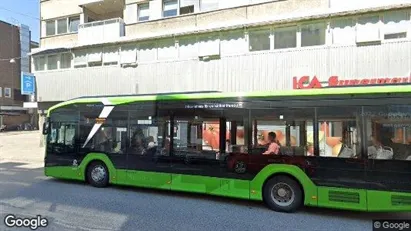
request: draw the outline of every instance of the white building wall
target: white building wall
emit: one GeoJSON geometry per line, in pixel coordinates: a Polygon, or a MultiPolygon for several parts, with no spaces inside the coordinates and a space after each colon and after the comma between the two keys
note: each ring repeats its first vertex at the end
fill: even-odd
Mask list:
{"type": "Polygon", "coordinates": [[[411,0],[329,0],[330,8],[332,10],[351,10],[365,8],[376,7],[393,5],[400,4],[407,4],[411,3],[411,0]]]}
{"type": "Polygon", "coordinates": [[[136,67],[97,67],[48,72],[36,74],[39,88],[38,101],[61,101],[85,95],[134,94],[186,91],[217,90],[229,92],[238,91],[256,91],[292,89],[292,80],[294,76],[316,76],[322,81],[327,81],[331,75],[338,75],[341,80],[348,79],[383,77],[405,77],[411,75],[411,40],[386,42],[381,45],[363,46],[358,47],[352,45],[342,46],[305,48],[277,51],[268,51],[222,57],[221,60],[213,60],[206,62],[193,60],[145,63],[140,64],[136,67]]]}

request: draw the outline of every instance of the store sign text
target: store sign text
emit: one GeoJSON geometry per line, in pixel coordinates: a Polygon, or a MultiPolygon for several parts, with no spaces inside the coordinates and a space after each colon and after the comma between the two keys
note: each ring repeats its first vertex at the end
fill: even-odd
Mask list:
{"type": "Polygon", "coordinates": [[[309,76],[303,76],[299,78],[295,77],[293,79],[293,89],[308,89],[317,88],[332,87],[355,86],[379,85],[402,84],[407,83],[411,83],[411,77],[405,77],[383,78],[367,78],[361,79],[343,80],[339,80],[339,76],[332,76],[329,78],[327,83],[320,82],[315,75],[311,80],[309,76]]]}

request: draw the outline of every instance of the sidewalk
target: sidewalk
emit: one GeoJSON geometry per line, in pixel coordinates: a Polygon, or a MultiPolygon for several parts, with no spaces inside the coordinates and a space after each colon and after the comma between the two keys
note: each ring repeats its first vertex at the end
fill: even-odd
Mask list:
{"type": "Polygon", "coordinates": [[[8,160],[9,161],[16,161],[34,163],[40,163],[44,161],[44,147],[40,147],[41,131],[22,131],[20,132],[8,132],[0,133],[0,161],[8,160]]]}

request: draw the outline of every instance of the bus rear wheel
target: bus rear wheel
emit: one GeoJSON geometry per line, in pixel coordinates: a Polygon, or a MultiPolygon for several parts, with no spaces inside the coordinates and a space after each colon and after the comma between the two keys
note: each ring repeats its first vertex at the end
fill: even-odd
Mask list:
{"type": "Polygon", "coordinates": [[[107,186],[109,182],[109,174],[108,170],[106,166],[103,162],[97,161],[95,161],[90,164],[87,169],[87,179],[91,186],[102,188],[107,186]]]}
{"type": "Polygon", "coordinates": [[[285,212],[289,213],[294,212],[302,206],[303,202],[303,192],[300,186],[296,181],[289,177],[285,176],[276,176],[268,180],[264,187],[263,191],[263,195],[264,201],[269,208],[275,211],[280,212],[285,212]]]}

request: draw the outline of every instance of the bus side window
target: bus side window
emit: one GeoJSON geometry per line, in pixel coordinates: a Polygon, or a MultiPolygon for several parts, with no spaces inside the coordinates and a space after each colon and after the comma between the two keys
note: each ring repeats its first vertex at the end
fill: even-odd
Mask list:
{"type": "Polygon", "coordinates": [[[327,107],[318,109],[318,134],[319,152],[320,156],[328,157],[349,158],[359,158],[361,151],[359,122],[361,118],[358,112],[360,107],[327,107]]]}

